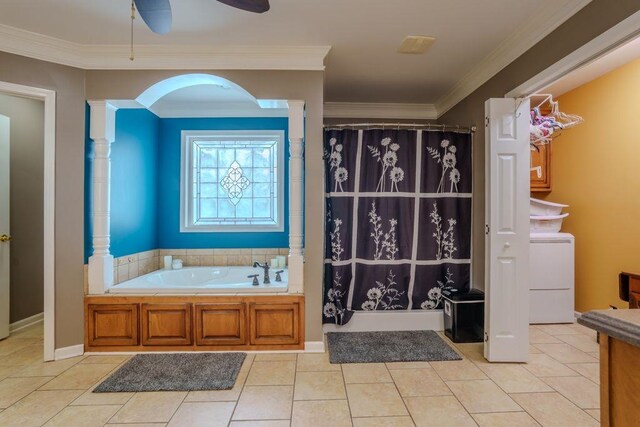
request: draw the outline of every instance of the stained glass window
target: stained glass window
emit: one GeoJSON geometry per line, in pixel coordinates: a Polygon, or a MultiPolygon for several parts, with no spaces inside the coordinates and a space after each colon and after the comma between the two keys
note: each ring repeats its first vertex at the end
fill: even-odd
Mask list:
{"type": "Polygon", "coordinates": [[[183,131],[182,231],[283,231],[282,215],[283,207],[283,147],[284,131],[183,131]]]}

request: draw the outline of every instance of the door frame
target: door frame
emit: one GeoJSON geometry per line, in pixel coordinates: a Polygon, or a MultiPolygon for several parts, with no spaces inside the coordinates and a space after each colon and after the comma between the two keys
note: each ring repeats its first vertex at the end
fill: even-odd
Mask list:
{"type": "Polygon", "coordinates": [[[55,360],[55,146],[56,92],[52,90],[0,81],[0,93],[30,98],[44,101],[44,202],[44,234],[43,238],[44,248],[44,263],[43,267],[44,287],[44,361],[55,360]]]}

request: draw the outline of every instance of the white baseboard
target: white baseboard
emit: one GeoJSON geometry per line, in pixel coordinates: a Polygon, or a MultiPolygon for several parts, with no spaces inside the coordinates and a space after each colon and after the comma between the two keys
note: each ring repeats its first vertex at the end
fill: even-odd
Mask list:
{"type": "Polygon", "coordinates": [[[83,343],[78,345],[71,346],[60,348],[55,350],[54,360],[68,359],[69,358],[80,356],[84,354],[84,347],[83,343]]]}
{"type": "Polygon", "coordinates": [[[9,325],[9,330],[11,334],[25,328],[44,321],[44,314],[43,312],[15,322],[9,325]]]}
{"type": "Polygon", "coordinates": [[[413,310],[411,311],[374,311],[370,312],[360,311],[355,312],[350,321],[346,325],[323,324],[323,330],[325,333],[330,332],[352,332],[375,331],[399,331],[422,330],[429,330],[440,331],[444,330],[443,310],[413,310]]]}
{"type": "Polygon", "coordinates": [[[306,341],[305,344],[305,352],[308,353],[324,353],[325,351],[325,346],[323,341],[306,341]]]}

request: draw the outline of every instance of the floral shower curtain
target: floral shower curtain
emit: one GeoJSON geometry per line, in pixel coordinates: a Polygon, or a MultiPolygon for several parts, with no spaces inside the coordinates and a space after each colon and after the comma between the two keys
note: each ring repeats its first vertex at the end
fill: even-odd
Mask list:
{"type": "Polygon", "coordinates": [[[323,323],[346,324],[355,311],[437,309],[442,307],[442,289],[469,289],[470,277],[472,201],[471,134],[458,132],[437,132],[422,130],[383,129],[326,129],[324,141],[325,163],[326,219],[323,323]]]}

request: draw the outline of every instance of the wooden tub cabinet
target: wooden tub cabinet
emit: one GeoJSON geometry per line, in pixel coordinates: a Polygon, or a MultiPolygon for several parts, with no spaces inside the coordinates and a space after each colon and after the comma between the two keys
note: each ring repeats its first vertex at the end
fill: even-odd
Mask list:
{"type": "Polygon", "coordinates": [[[85,296],[85,352],[117,351],[161,351],[304,350],[304,295],[253,296],[105,296],[85,296]]]}

